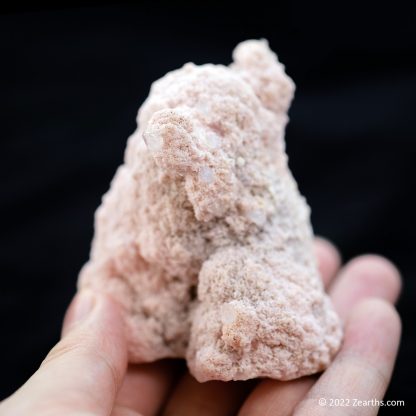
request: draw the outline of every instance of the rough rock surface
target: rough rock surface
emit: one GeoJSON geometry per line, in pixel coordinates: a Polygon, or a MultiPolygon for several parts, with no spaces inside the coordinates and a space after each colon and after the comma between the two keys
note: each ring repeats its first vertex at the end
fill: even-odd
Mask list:
{"type": "Polygon", "coordinates": [[[95,232],[90,259],[81,272],[79,286],[110,293],[124,306],[131,362],[145,362],[167,357],[186,357],[191,372],[199,381],[248,379],[262,376],[285,380],[317,372],[325,368],[339,348],[342,335],[340,323],[322,286],[313,255],[309,209],[288,169],[283,130],[288,120],[287,113],[295,86],[264,40],[242,42],[233,52],[234,61],[229,67],[210,64],[199,66],[190,63],[155,82],[138,115],[138,130],[129,138],[124,163],[118,170],[95,216],[95,232]]]}

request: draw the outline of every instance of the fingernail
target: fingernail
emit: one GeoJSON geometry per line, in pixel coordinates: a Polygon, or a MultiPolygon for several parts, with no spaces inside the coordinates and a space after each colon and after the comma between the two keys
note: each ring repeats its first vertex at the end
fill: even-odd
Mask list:
{"type": "Polygon", "coordinates": [[[84,290],[79,293],[76,298],[74,307],[71,319],[71,325],[78,323],[86,319],[91,312],[95,304],[95,297],[93,293],[89,290],[84,290]]]}

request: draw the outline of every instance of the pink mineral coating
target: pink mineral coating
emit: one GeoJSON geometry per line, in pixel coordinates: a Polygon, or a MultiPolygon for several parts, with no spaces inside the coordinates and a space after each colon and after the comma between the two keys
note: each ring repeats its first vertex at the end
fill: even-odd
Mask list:
{"type": "Polygon", "coordinates": [[[110,293],[123,306],[131,362],[147,362],[166,357],[186,357],[190,372],[199,380],[241,380],[264,376],[286,381],[325,369],[339,348],[342,336],[340,322],[323,288],[312,249],[313,237],[309,219],[309,209],[288,168],[284,140],[284,129],[288,120],[287,112],[295,87],[265,40],[242,42],[234,51],[234,62],[229,67],[210,64],[199,66],[190,63],[155,82],[138,115],[138,130],[129,138],[124,163],[118,170],[95,216],[95,231],[90,260],[81,271],[79,288],[89,287],[97,291],[110,293]]]}

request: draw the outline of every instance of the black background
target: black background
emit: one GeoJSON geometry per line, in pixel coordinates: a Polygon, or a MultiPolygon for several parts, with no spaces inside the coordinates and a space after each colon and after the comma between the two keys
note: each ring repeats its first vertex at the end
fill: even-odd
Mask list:
{"type": "Polygon", "coordinates": [[[333,240],[341,250],[345,260],[364,252],[376,252],[391,258],[403,272],[404,288],[398,307],[403,320],[404,332],[397,366],[386,399],[405,400],[407,411],[413,406],[416,338],[413,329],[416,306],[414,239],[416,234],[414,215],[416,136],[416,12],[397,3],[364,9],[362,5],[343,7],[336,1],[332,9],[318,8],[314,2],[281,2],[267,7],[261,4],[235,8],[206,3],[205,7],[186,4],[156,7],[127,4],[72,7],[5,10],[0,17],[0,358],[0,399],[10,394],[35,370],[48,350],[58,339],[63,314],[74,292],[78,270],[87,259],[93,228],[93,213],[122,159],[126,138],[135,130],[136,110],[147,95],[151,82],[188,61],[230,63],[232,47],[246,38],[267,38],[297,85],[296,97],[290,112],[291,121],[287,130],[287,145],[291,167],[302,191],[312,207],[312,219],[316,232],[333,240]]]}

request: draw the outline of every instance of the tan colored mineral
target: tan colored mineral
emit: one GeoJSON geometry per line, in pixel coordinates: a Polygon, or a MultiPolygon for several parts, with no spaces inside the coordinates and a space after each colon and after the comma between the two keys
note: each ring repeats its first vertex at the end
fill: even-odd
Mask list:
{"type": "Polygon", "coordinates": [[[340,345],[342,335],[340,323],[323,288],[313,253],[309,209],[288,168],[284,140],[287,112],[295,87],[265,40],[242,42],[233,53],[234,62],[228,67],[210,64],[199,66],[190,63],[155,82],[138,115],[138,130],[129,138],[124,163],[118,170],[95,216],[95,232],[90,259],[81,272],[79,288],[89,287],[96,291],[109,293],[123,306],[131,362],[147,362],[167,357],[186,357],[191,373],[199,380],[240,380],[263,377],[286,380],[317,372],[327,367],[340,345]]]}

